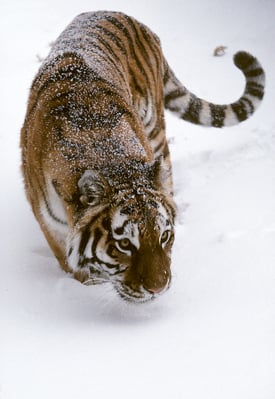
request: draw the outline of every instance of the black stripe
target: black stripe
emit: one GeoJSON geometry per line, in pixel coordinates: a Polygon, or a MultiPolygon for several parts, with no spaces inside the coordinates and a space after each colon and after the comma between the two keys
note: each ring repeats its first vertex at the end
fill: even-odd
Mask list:
{"type": "Polygon", "coordinates": [[[162,130],[162,128],[157,124],[150,134],[148,136],[149,139],[152,140],[156,139],[159,134],[162,130]]]}
{"type": "Polygon", "coordinates": [[[133,21],[129,16],[125,15],[125,18],[127,22],[130,26],[132,31],[134,32],[135,42],[137,46],[141,52],[142,55],[145,55],[147,60],[149,59],[149,56],[147,51],[140,39],[139,36],[139,34],[137,30],[135,25],[134,25],[133,21]]]}
{"type": "Polygon", "coordinates": [[[123,270],[119,270],[111,274],[113,276],[118,275],[124,273],[127,268],[126,266],[123,270]]]}
{"type": "Polygon", "coordinates": [[[244,71],[244,75],[248,78],[257,77],[263,75],[264,73],[263,69],[260,67],[247,71],[244,71]]]}
{"type": "Polygon", "coordinates": [[[161,148],[164,144],[164,141],[163,140],[161,141],[160,142],[156,147],[154,150],[155,155],[161,148]]]}
{"type": "Polygon", "coordinates": [[[96,251],[98,243],[103,235],[103,233],[100,229],[100,228],[96,227],[98,228],[95,228],[93,236],[92,251],[93,256],[96,256],[96,251]]]}
{"type": "Polygon", "coordinates": [[[169,102],[173,100],[177,99],[186,95],[186,90],[184,88],[180,87],[179,87],[169,93],[165,95],[165,107],[168,108],[169,108],[169,102]]]}
{"type": "Polygon", "coordinates": [[[111,222],[109,218],[110,217],[106,217],[102,219],[102,223],[101,224],[103,228],[107,231],[110,231],[111,229],[111,222]]]}
{"type": "Polygon", "coordinates": [[[94,223],[101,217],[101,213],[100,213],[96,215],[95,215],[86,226],[84,230],[81,234],[81,240],[79,246],[78,252],[80,256],[82,256],[86,247],[87,244],[91,236],[91,228],[94,223]]]}
{"type": "Polygon", "coordinates": [[[130,78],[135,90],[136,91],[143,97],[144,97],[144,93],[143,93],[144,91],[142,87],[141,87],[136,79],[136,77],[134,72],[129,66],[129,73],[131,78],[130,78]]]}
{"type": "MultiPolygon", "coordinates": [[[[112,57],[117,61],[120,62],[120,58],[110,45],[105,39],[104,37],[103,37],[99,34],[98,34],[94,36],[96,40],[100,42],[104,47],[104,49],[103,49],[99,47],[99,48],[105,55],[105,50],[107,50],[111,56],[112,57]]],[[[114,61],[112,59],[112,64],[115,65],[114,61]]],[[[109,58],[108,56],[109,60],[111,60],[110,57],[109,58]]],[[[92,45],[94,45],[93,43],[92,45]]]]}
{"type": "MultiPolygon", "coordinates": [[[[119,264],[114,265],[109,263],[103,262],[102,263],[99,259],[98,262],[102,265],[104,265],[110,269],[118,268],[119,266],[119,264]]],[[[111,275],[119,274],[116,272],[115,273],[111,273],[111,275]]]]}
{"type": "MultiPolygon", "coordinates": [[[[147,128],[150,127],[150,126],[152,123],[153,117],[144,125],[146,129],[147,128]]],[[[147,111],[148,113],[148,101],[146,103],[147,107],[147,111]]],[[[146,114],[144,117],[144,120],[147,116],[147,113],[146,114]]]]}
{"type": "Polygon", "coordinates": [[[80,256],[82,256],[89,240],[91,235],[90,226],[89,226],[82,232],[81,236],[81,240],[79,246],[78,252],[80,256]]]}
{"type": "Polygon", "coordinates": [[[225,115],[225,111],[227,107],[228,106],[217,105],[210,103],[209,104],[209,105],[211,113],[211,123],[213,127],[223,127],[224,123],[225,115]]]}
{"type": "Polygon", "coordinates": [[[250,109],[249,113],[251,114],[253,113],[255,108],[254,109],[254,105],[252,101],[244,96],[243,96],[240,101],[243,103],[246,103],[249,107],[250,109]]]}
{"type": "Polygon", "coordinates": [[[146,41],[151,50],[155,57],[157,63],[160,69],[160,62],[162,59],[162,53],[160,47],[160,42],[158,37],[152,32],[148,32],[148,31],[144,25],[140,24],[138,24],[141,34],[142,32],[143,37],[146,41]]]}
{"type": "MultiPolygon", "coordinates": [[[[114,231],[116,234],[121,235],[123,234],[125,227],[129,222],[129,220],[126,220],[121,227],[116,228],[114,231]]],[[[121,210],[121,214],[124,214],[123,209],[121,210]]]]}
{"type": "Polygon", "coordinates": [[[127,52],[121,40],[116,34],[111,31],[100,25],[96,25],[95,28],[103,32],[103,34],[111,39],[112,41],[119,49],[123,54],[123,55],[127,55],[127,52]]]}
{"type": "MultiPolygon", "coordinates": [[[[46,209],[50,217],[55,221],[65,226],[68,224],[64,221],[60,219],[56,216],[55,215],[52,210],[47,199],[47,197],[41,185],[41,184],[38,183],[40,191],[41,191],[44,202],[46,206],[46,209]]],[[[39,181],[38,178],[37,181],[39,181]]]]}
{"type": "MultiPolygon", "coordinates": [[[[100,260],[95,256],[91,257],[93,258],[85,258],[81,260],[80,265],[81,268],[85,267],[88,265],[100,265],[100,266],[104,265],[108,267],[109,269],[113,269],[118,267],[120,265],[115,265],[103,262],[100,260]]],[[[99,273],[100,273],[97,269],[95,270],[99,273]]]]}
{"type": "MultiPolygon", "coordinates": [[[[149,61],[151,57],[148,53],[142,41],[140,40],[139,33],[140,30],[137,30],[135,25],[133,21],[130,17],[126,15],[125,17],[128,23],[131,27],[132,31],[134,32],[135,42],[136,47],[140,50],[140,53],[143,58],[143,59],[150,71],[151,75],[155,78],[154,70],[152,66],[152,61],[151,59],[151,64],[149,61]]],[[[146,41],[148,44],[147,40],[146,41]]]]}
{"type": "Polygon", "coordinates": [[[247,119],[248,115],[246,110],[242,103],[239,100],[238,102],[231,104],[232,109],[236,115],[239,121],[243,121],[247,119]]]}
{"type": "Polygon", "coordinates": [[[255,97],[259,98],[260,100],[263,99],[264,94],[263,90],[263,86],[262,85],[255,82],[248,82],[246,86],[245,94],[246,93],[252,95],[255,97]]]}
{"type": "Polygon", "coordinates": [[[182,113],[181,118],[185,120],[195,124],[199,124],[200,122],[200,112],[202,108],[202,100],[194,95],[192,93],[189,102],[188,109],[184,112],[182,113]]]}
{"type": "MultiPolygon", "coordinates": [[[[148,76],[141,63],[138,57],[137,56],[136,47],[133,42],[133,40],[127,28],[118,20],[115,17],[107,15],[106,19],[117,28],[124,34],[128,42],[130,50],[131,56],[134,60],[144,78],[145,78],[147,85],[147,87],[150,87],[150,83],[151,83],[148,78],[148,76]]],[[[145,66],[150,67],[147,62],[145,66]]]]}
{"type": "MultiPolygon", "coordinates": [[[[115,63],[113,59],[106,53],[106,46],[102,43],[100,43],[104,46],[102,47],[92,42],[91,43],[91,50],[93,57],[94,55],[99,57],[109,64],[115,65],[115,63]],[[97,50],[99,51],[96,51],[97,50]]],[[[95,40],[100,41],[97,36],[95,39],[95,40]]]]}
{"type": "Polygon", "coordinates": [[[68,252],[68,256],[69,258],[72,253],[73,249],[73,247],[70,247],[68,252]]]}
{"type": "Polygon", "coordinates": [[[163,151],[163,155],[164,159],[168,158],[166,157],[170,155],[169,147],[167,141],[166,141],[163,151]]]}
{"type": "Polygon", "coordinates": [[[166,65],[166,67],[163,78],[163,83],[165,87],[167,83],[170,79],[170,71],[168,65],[166,65]]]}
{"type": "Polygon", "coordinates": [[[108,263],[103,262],[99,259],[98,259],[96,255],[94,257],[89,260],[93,263],[96,263],[102,266],[102,265],[106,266],[111,269],[117,268],[120,265],[115,265],[108,263]]]}
{"type": "Polygon", "coordinates": [[[125,76],[123,72],[118,67],[119,63],[121,66],[121,59],[119,56],[113,49],[110,45],[102,36],[96,35],[95,36],[95,40],[99,41],[102,45],[105,48],[102,48],[94,43],[91,43],[92,48],[97,48],[101,53],[102,54],[98,54],[102,59],[106,58],[105,59],[106,62],[112,65],[119,74],[123,81],[125,81],[125,76]],[[109,55],[107,53],[108,51],[109,55]]]}
{"type": "MultiPolygon", "coordinates": [[[[57,222],[65,226],[67,225],[67,223],[55,216],[49,205],[49,204],[46,199],[47,198],[44,198],[46,206],[46,208],[50,217],[57,222]]],[[[43,194],[44,196],[44,193],[43,194]]]]}

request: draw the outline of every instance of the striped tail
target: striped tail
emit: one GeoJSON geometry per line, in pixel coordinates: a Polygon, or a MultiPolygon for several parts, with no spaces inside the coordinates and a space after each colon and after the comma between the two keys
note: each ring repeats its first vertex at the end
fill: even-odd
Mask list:
{"type": "Polygon", "coordinates": [[[248,53],[243,51],[235,54],[234,59],[234,63],[244,74],[246,81],[245,89],[243,94],[237,101],[230,104],[220,105],[214,104],[199,98],[185,88],[177,79],[168,66],[164,79],[165,101],[165,107],[176,114],[181,118],[192,123],[207,126],[219,127],[228,126],[232,126],[241,122],[249,118],[259,106],[264,96],[265,74],[263,69],[257,59],[248,53]]]}

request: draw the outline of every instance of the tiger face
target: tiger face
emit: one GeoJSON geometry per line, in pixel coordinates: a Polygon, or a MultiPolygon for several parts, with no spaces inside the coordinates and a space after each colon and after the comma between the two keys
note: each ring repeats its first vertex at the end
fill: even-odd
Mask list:
{"type": "MultiPolygon", "coordinates": [[[[111,282],[116,291],[123,299],[133,302],[145,302],[155,298],[164,292],[169,288],[171,280],[171,272],[170,267],[172,246],[174,239],[174,207],[161,192],[142,186],[131,185],[131,189],[126,189],[116,194],[105,194],[108,190],[106,181],[99,181],[100,177],[92,175],[93,184],[90,181],[90,193],[92,203],[85,209],[73,232],[68,245],[68,264],[74,272],[75,277],[86,284],[91,284],[103,282],[111,282]],[[99,197],[95,198],[99,191],[99,197]]],[[[87,192],[87,172],[79,185],[86,186],[87,192]]],[[[84,200],[89,201],[86,195],[84,200]]]]}

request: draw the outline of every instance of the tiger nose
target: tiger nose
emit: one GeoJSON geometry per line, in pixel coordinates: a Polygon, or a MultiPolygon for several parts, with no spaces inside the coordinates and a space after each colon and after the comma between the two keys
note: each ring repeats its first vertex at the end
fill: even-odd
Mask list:
{"type": "Polygon", "coordinates": [[[168,282],[166,279],[161,282],[158,283],[158,284],[147,281],[143,281],[143,287],[149,292],[153,294],[158,294],[164,290],[166,287],[168,282]]]}
{"type": "Polygon", "coordinates": [[[145,287],[147,291],[153,294],[157,294],[164,290],[165,286],[161,287],[153,287],[149,288],[145,287]]]}

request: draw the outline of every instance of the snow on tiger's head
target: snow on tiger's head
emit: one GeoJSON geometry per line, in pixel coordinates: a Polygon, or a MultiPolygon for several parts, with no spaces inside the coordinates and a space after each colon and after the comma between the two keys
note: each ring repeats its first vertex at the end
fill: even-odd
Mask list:
{"type": "Polygon", "coordinates": [[[87,284],[93,284],[103,282],[111,282],[118,293],[122,298],[134,302],[144,302],[154,298],[162,293],[169,287],[171,279],[171,251],[174,238],[174,224],[175,210],[169,195],[160,190],[158,173],[152,173],[152,164],[148,169],[140,167],[134,178],[128,179],[124,173],[124,178],[118,183],[119,177],[114,175],[112,177],[92,171],[86,171],[79,181],[81,200],[85,207],[82,217],[77,224],[68,244],[68,263],[73,270],[76,278],[87,284]]]}

